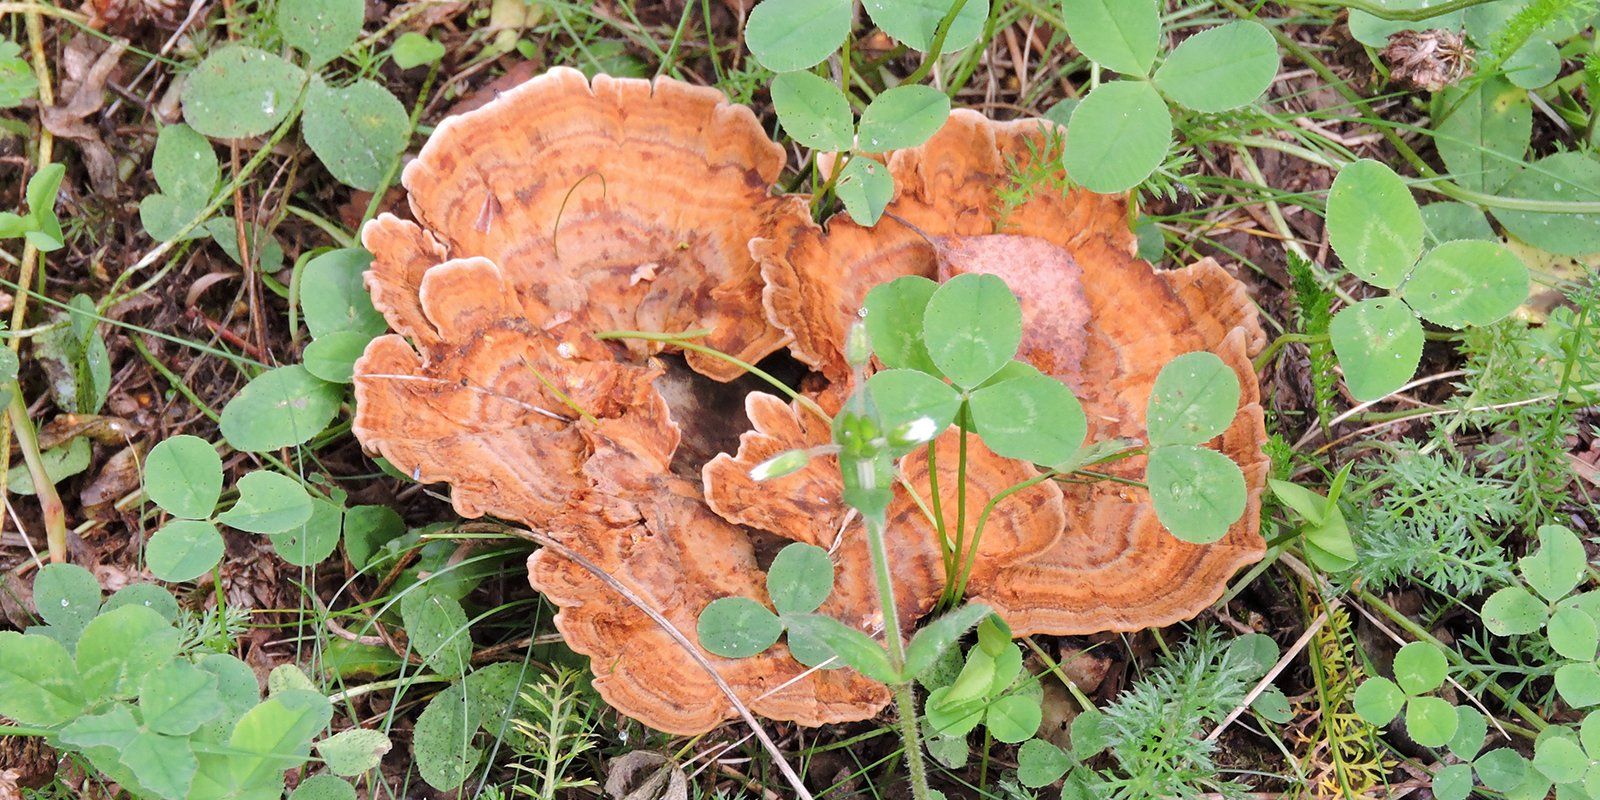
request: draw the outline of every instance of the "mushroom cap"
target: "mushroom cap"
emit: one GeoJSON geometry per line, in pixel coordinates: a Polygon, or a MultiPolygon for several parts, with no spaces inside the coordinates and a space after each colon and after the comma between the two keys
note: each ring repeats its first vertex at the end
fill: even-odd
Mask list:
{"type": "MultiPolygon", "coordinates": [[[[1158,371],[1175,356],[1197,350],[1214,351],[1241,376],[1240,408],[1228,430],[1212,444],[1244,470],[1249,500],[1242,518],[1217,542],[1199,546],[1174,539],[1156,519],[1147,491],[1115,483],[1058,484],[1066,510],[1065,525],[1052,546],[1028,558],[976,566],[968,594],[997,608],[1017,633],[1074,634],[1161,626],[1194,616],[1220,596],[1233,572],[1265,554],[1259,531],[1259,502],[1269,464],[1261,448],[1267,436],[1250,358],[1266,340],[1244,286],[1211,260],[1163,273],[1136,258],[1125,198],[1066,188],[1050,158],[1061,130],[1043,119],[995,123],[972,111],[957,110],[928,143],[890,154],[887,163],[897,190],[883,221],[869,230],[839,214],[824,228],[810,223],[781,226],[774,237],[751,243],[768,285],[763,298],[775,324],[792,334],[794,354],[835,381],[847,380],[842,342],[869,289],[904,274],[941,279],[966,270],[998,274],[1018,296],[1023,309],[1025,338],[1019,357],[1069,384],[1084,406],[1092,439],[1144,436],[1144,411],[1158,371]],[[1031,192],[1019,198],[1018,175],[1038,179],[1031,192]]],[[[1112,475],[1137,481],[1143,477],[1145,459],[1137,456],[1105,467],[1112,475]]]]}
{"type": "MultiPolygon", "coordinates": [[[[442,125],[403,175],[417,223],[381,215],[362,231],[373,257],[367,288],[396,333],[375,339],[355,367],[356,432],[362,443],[420,481],[451,483],[453,505],[462,516],[496,515],[547,533],[613,579],[694,643],[699,612],[714,599],[739,595],[767,603],[763,560],[787,540],[828,548],[836,564],[836,589],[820,611],[875,635],[883,623],[865,537],[841,501],[837,466],[826,456],[781,481],[756,486],[748,469],[781,450],[827,443],[829,427],[807,409],[760,392],[744,398],[751,425],[736,450],[697,464],[660,380],[671,369],[657,344],[598,341],[598,329],[709,330],[705,344],[751,363],[785,345],[823,376],[811,398],[834,409],[849,388],[842,340],[867,288],[903,274],[939,277],[973,269],[1000,273],[1020,296],[1027,326],[1021,357],[1074,386],[1099,437],[1139,435],[1154,374],[1171,357],[1197,348],[1216,351],[1246,378],[1239,416],[1215,445],[1245,468],[1252,506],[1220,543],[1200,546],[1178,543],[1159,526],[1142,491],[1117,485],[1037,484],[995,505],[968,592],[1000,609],[1018,632],[1128,630],[1191,616],[1216,597],[1231,572],[1262,553],[1255,512],[1266,469],[1261,414],[1247,359],[1264,338],[1242,287],[1212,262],[1162,274],[1135,259],[1122,200],[1047,186],[1005,209],[996,206],[1013,170],[1029,168],[1049,139],[1043,123],[994,123],[961,111],[928,144],[887,157],[900,193],[890,210],[940,243],[891,220],[869,230],[835,218],[825,232],[808,219],[805,200],[770,193],[784,157],[747,109],[730,105],[715,91],[668,80],[594,79],[558,68],[442,125]]],[[[530,581],[560,609],[555,623],[573,649],[591,657],[597,689],[615,708],[653,727],[678,734],[707,731],[736,713],[700,662],[642,610],[583,565],[546,548],[529,558],[530,581]]],[[[887,689],[849,669],[806,670],[780,644],[751,659],[727,659],[698,652],[755,714],[812,725],[868,718],[887,705],[887,689]]],[[[890,509],[889,545],[901,615],[909,621],[930,610],[946,584],[939,537],[917,498],[900,489],[890,509]]],[[[973,437],[968,443],[968,530],[990,498],[1037,473],[1034,467],[995,456],[973,437]]],[[[907,485],[926,498],[936,465],[942,510],[954,514],[959,433],[948,433],[900,462],[907,485]]],[[[724,361],[686,353],[688,366],[717,381],[740,372],[724,361]]],[[[1107,468],[1137,479],[1143,460],[1129,459],[1107,468]]]]}
{"type": "MultiPolygon", "coordinates": [[[[783,335],[761,314],[759,268],[748,254],[748,239],[784,219],[807,219],[802,198],[774,196],[770,190],[784,163],[784,150],[766,136],[750,108],[729,104],[719,91],[672,80],[648,81],[597,76],[592,83],[574,69],[557,68],[510,89],[485,106],[443,121],[401,176],[416,220],[453,257],[482,256],[499,265],[532,319],[573,321],[584,331],[620,329],[674,332],[709,328],[704,344],[753,363],[782,347],[783,335]]],[[[686,359],[695,370],[722,381],[743,373],[726,362],[691,352],[686,359]]],[[[628,343],[636,354],[659,352],[660,343],[628,343]]]]}

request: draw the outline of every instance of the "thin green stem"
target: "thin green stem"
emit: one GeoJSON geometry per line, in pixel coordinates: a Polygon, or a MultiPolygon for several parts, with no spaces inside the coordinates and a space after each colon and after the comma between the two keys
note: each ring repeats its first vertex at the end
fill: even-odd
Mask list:
{"type": "Polygon", "coordinates": [[[921,64],[903,83],[908,84],[920,83],[929,73],[937,62],[950,29],[956,18],[967,4],[968,0],[955,0],[943,18],[939,22],[929,48],[921,64]]]}
{"type": "Polygon", "coordinates": [[[1014,494],[1059,475],[1056,471],[1049,471],[1013,485],[1003,490],[990,499],[981,512],[975,528],[973,538],[962,564],[955,590],[950,596],[954,598],[963,597],[973,568],[980,543],[983,530],[993,510],[1000,502],[1014,494]]]}
{"type": "Polygon", "coordinates": [[[1296,334],[1282,334],[1274,340],[1252,363],[1253,370],[1258,372],[1270,364],[1276,355],[1288,344],[1297,343],[1310,344],[1326,341],[1330,338],[1326,335],[1296,334]]]}
{"type": "Polygon", "coordinates": [[[12,381],[7,414],[12,427],[12,432],[22,453],[38,499],[45,527],[51,562],[59,564],[67,562],[67,531],[64,506],[52,481],[45,468],[34,427],[28,415],[27,405],[23,398],[20,385],[12,381]]]}
{"type": "MultiPolygon", "coordinates": [[[[866,528],[884,620],[884,638],[891,667],[898,674],[903,673],[906,661],[894,589],[893,578],[888,559],[885,537],[886,519],[882,511],[866,516],[866,528]]],[[[899,720],[899,730],[905,750],[913,799],[928,800],[930,796],[925,765],[916,723],[916,709],[912,683],[908,680],[901,680],[892,687],[899,720]]]]}
{"type": "Polygon", "coordinates": [[[822,419],[831,423],[831,416],[812,400],[799,393],[770,374],[747,362],[712,348],[689,341],[685,337],[692,335],[703,336],[702,332],[692,332],[681,334],[672,334],[625,330],[610,330],[595,333],[595,338],[601,340],[635,339],[669,344],[682,349],[714,357],[734,365],[764,381],[822,419]]]}
{"type": "Polygon", "coordinates": [[[1383,20],[1416,22],[1429,19],[1495,1],[1493,0],[1454,0],[1425,8],[1409,9],[1396,9],[1368,0],[1291,0],[1290,5],[1333,7],[1364,12],[1383,20]]]}
{"type": "Polygon", "coordinates": [[[953,583],[957,564],[956,551],[950,542],[942,511],[942,499],[939,487],[936,449],[936,442],[930,442],[927,447],[930,502],[932,515],[932,522],[940,538],[945,572],[945,584],[947,588],[953,583]]]}
{"type": "MultiPolygon", "coordinates": [[[[970,571],[969,558],[964,558],[966,537],[966,485],[968,453],[968,430],[965,423],[968,415],[968,405],[964,400],[956,418],[961,421],[959,429],[959,442],[957,472],[957,495],[955,552],[958,559],[958,576],[970,571]]],[[[958,580],[954,587],[947,587],[947,600],[952,604],[963,595],[964,582],[958,580]]]]}

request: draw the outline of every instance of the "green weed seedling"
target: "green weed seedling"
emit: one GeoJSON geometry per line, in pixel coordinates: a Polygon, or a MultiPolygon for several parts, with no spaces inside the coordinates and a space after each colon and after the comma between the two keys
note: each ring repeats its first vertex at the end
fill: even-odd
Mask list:
{"type": "Polygon", "coordinates": [[[0,239],[22,238],[43,252],[52,252],[64,246],[64,235],[58,218],[55,212],[55,202],[58,190],[65,173],[65,165],[52,162],[42,167],[29,179],[24,192],[24,199],[27,205],[27,212],[22,214],[6,211],[0,213],[0,239]]]}
{"type": "Polygon", "coordinates": [[[1278,46],[1269,30],[1253,20],[1239,20],[1188,37],[1156,67],[1161,35],[1160,10],[1155,0],[1076,0],[1062,4],[1061,11],[1069,37],[1078,50],[1100,67],[1118,73],[1122,79],[1097,84],[1071,111],[1064,156],[1066,169],[1073,180],[1096,192],[1117,193],[1136,187],[1163,165],[1173,144],[1173,113],[1169,103],[1199,114],[1225,113],[1250,105],[1267,90],[1279,68],[1278,46]]]}
{"type": "Polygon", "coordinates": [[[30,65],[21,56],[21,47],[16,42],[8,40],[0,40],[0,109],[10,109],[21,105],[24,101],[37,95],[38,89],[38,81],[30,65]]]}
{"type": "Polygon", "coordinates": [[[1328,572],[1344,572],[1354,567],[1357,561],[1357,554],[1345,516],[1338,503],[1354,463],[1345,465],[1334,477],[1330,484],[1327,496],[1287,481],[1271,479],[1267,482],[1273,493],[1301,522],[1306,555],[1313,564],[1328,572]]]}
{"type": "Polygon", "coordinates": [[[336,782],[353,798],[353,790],[342,779],[371,771],[390,747],[387,737],[379,731],[355,729],[325,737],[333,706],[296,667],[284,665],[274,671],[263,700],[254,671],[239,659],[186,638],[175,625],[180,608],[168,592],[149,584],[132,584],[102,602],[100,585],[88,571],[75,565],[53,564],[42,568],[35,582],[35,601],[46,624],[24,633],[0,632],[0,713],[19,725],[0,727],[0,734],[47,737],[56,747],[83,755],[94,768],[137,796],[170,800],[216,800],[282,797],[286,772],[306,765],[314,749],[331,774],[318,780],[331,789],[336,782]]]}
{"type": "MultiPolygon", "coordinates": [[[[144,198],[139,210],[146,233],[161,241],[189,238],[206,225],[206,217],[227,199],[225,191],[219,195],[215,153],[207,139],[233,140],[272,134],[274,142],[298,119],[303,140],[335,180],[364,191],[377,191],[391,180],[414,128],[404,107],[386,87],[368,77],[378,66],[366,57],[355,59],[363,74],[349,81],[336,78],[331,66],[358,45],[365,11],[360,0],[286,0],[277,4],[271,23],[250,29],[246,40],[224,43],[212,50],[188,75],[181,95],[185,125],[168,126],[158,136],[153,168],[159,192],[144,198]],[[299,55],[293,61],[271,52],[281,40],[299,55]]],[[[418,35],[421,40],[401,38],[389,55],[402,67],[437,62],[437,45],[418,35]]],[[[222,220],[222,227],[210,231],[220,243],[235,237],[233,220],[222,220]]],[[[268,231],[253,234],[271,248],[268,231]]]]}
{"type": "Polygon", "coordinates": [[[1477,240],[1448,241],[1424,253],[1425,229],[1422,213],[1404,181],[1391,169],[1378,161],[1360,160],[1342,168],[1328,193],[1327,228],[1331,246],[1349,270],[1366,282],[1395,294],[1363,301],[1341,310],[1331,322],[1329,334],[1350,391],[1359,400],[1374,400],[1386,396],[1410,381],[1420,362],[1425,335],[1420,319],[1450,328],[1488,325],[1507,316],[1526,299],[1530,280],[1526,265],[1501,243],[1477,240]]]}

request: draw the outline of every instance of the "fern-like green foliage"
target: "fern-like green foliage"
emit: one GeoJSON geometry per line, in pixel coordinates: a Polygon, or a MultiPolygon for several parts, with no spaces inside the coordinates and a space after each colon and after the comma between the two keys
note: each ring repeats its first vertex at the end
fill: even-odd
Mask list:
{"type": "Polygon", "coordinates": [[[556,667],[554,672],[529,685],[521,695],[522,713],[511,723],[516,736],[511,740],[520,757],[514,766],[528,778],[515,786],[515,793],[541,799],[557,797],[560,791],[595,787],[595,782],[589,778],[573,777],[575,762],[596,747],[593,729],[592,698],[585,693],[580,682],[581,672],[565,667],[556,667]]]}
{"type": "Polygon", "coordinates": [[[1295,317],[1297,332],[1310,336],[1320,337],[1318,341],[1308,344],[1309,375],[1312,384],[1314,405],[1319,423],[1325,428],[1332,414],[1338,379],[1335,357],[1327,336],[1332,317],[1333,294],[1323,287],[1316,277],[1312,264],[1291,251],[1287,253],[1287,265],[1297,309],[1295,317]]]}
{"type": "Polygon", "coordinates": [[[1046,127],[1041,138],[1028,137],[1024,140],[1028,151],[1026,159],[1007,154],[1005,158],[1008,182],[996,190],[997,204],[996,231],[1002,231],[1006,228],[1010,215],[1023,204],[1041,192],[1050,191],[1065,195],[1071,186],[1061,167],[1064,147],[1064,136],[1059,128],[1046,127]]]}
{"type": "Polygon", "coordinates": [[[1359,567],[1341,576],[1341,580],[1363,579],[1365,587],[1376,591],[1404,582],[1415,582],[1444,595],[1471,594],[1511,580],[1511,566],[1500,539],[1518,513],[1514,489],[1502,481],[1475,474],[1459,453],[1441,448],[1432,450],[1410,443],[1394,446],[1382,457],[1365,463],[1354,480],[1365,500],[1354,509],[1353,535],[1361,557],[1359,567]]]}
{"type": "Polygon", "coordinates": [[[1321,713],[1316,727],[1300,745],[1305,755],[1302,765],[1313,797],[1367,797],[1380,795],[1373,791],[1384,779],[1389,770],[1382,758],[1374,728],[1356,715],[1353,705],[1354,690],[1365,678],[1364,670],[1355,655],[1355,641],[1348,611],[1343,606],[1327,608],[1328,621],[1314,636],[1308,654],[1321,713]]]}
{"type": "Polygon", "coordinates": [[[1194,796],[1215,792],[1227,797],[1243,796],[1242,785],[1222,778],[1214,758],[1218,745],[1204,738],[1207,725],[1222,718],[1240,704],[1253,685],[1259,668],[1239,653],[1229,651],[1226,640],[1214,630],[1203,630],[1183,649],[1157,667],[1105,709],[1107,741],[1118,767],[1095,774],[1090,795],[1134,800],[1194,796]]]}
{"type": "Polygon", "coordinates": [[[1491,47],[1489,63],[1496,65],[1501,64],[1520,48],[1539,30],[1557,24],[1585,19],[1595,12],[1596,0],[1533,0],[1509,19],[1496,35],[1491,47]]]}
{"type": "Polygon", "coordinates": [[[1557,505],[1564,501],[1572,476],[1566,443],[1577,430],[1576,410],[1600,400],[1595,388],[1600,382],[1600,290],[1588,286],[1568,292],[1572,306],[1556,309],[1542,326],[1536,328],[1514,319],[1469,332],[1462,343],[1468,377],[1457,385],[1456,395],[1445,405],[1456,413],[1441,418],[1434,434],[1439,441],[1475,429],[1482,444],[1472,451],[1482,473],[1512,486],[1518,507],[1516,522],[1528,529],[1544,523],[1557,505]]]}

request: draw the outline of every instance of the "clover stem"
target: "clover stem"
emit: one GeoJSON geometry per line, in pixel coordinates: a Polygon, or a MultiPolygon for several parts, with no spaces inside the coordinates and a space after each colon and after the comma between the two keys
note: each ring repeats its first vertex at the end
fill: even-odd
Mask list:
{"type": "Polygon", "coordinates": [[[927,446],[930,502],[932,514],[932,521],[940,538],[942,558],[945,570],[946,588],[945,601],[949,600],[948,591],[954,580],[958,563],[957,556],[958,552],[951,545],[942,512],[942,500],[939,488],[937,467],[936,444],[931,442],[927,446]]]}
{"type": "MultiPolygon", "coordinates": [[[[884,620],[886,649],[892,669],[898,674],[903,673],[906,663],[891,571],[888,563],[885,539],[886,518],[883,511],[865,515],[866,528],[884,620]]],[[[899,720],[898,725],[906,755],[913,800],[928,800],[930,795],[917,726],[914,694],[909,676],[904,676],[891,687],[899,720]]]]}
{"type": "Polygon", "coordinates": [[[963,596],[974,565],[983,530],[990,515],[999,502],[1016,493],[1059,475],[1056,471],[1048,471],[1006,488],[990,499],[981,512],[974,531],[974,535],[955,586],[954,597],[959,598],[963,596]]]}
{"type": "MultiPolygon", "coordinates": [[[[966,539],[966,493],[968,449],[968,429],[966,423],[968,407],[964,400],[958,415],[960,433],[957,470],[956,541],[955,548],[957,559],[961,559],[966,539]]],[[[970,563],[965,564],[958,562],[958,572],[970,572],[970,563]]],[[[953,601],[962,597],[959,584],[957,590],[949,595],[953,601]]]]}

